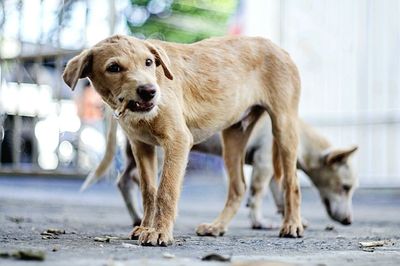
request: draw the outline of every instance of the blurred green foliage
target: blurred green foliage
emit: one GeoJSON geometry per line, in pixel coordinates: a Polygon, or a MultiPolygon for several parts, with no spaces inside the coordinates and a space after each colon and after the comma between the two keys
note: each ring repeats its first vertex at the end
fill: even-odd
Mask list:
{"type": "Polygon", "coordinates": [[[131,0],[131,8],[125,12],[128,25],[132,34],[140,38],[153,38],[182,43],[190,43],[204,39],[213,36],[223,35],[227,33],[229,21],[236,10],[237,0],[131,0]]]}

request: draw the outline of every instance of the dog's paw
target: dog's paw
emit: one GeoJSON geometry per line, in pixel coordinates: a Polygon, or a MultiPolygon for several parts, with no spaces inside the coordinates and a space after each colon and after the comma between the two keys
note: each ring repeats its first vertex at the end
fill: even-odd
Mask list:
{"type": "Polygon", "coordinates": [[[219,225],[204,223],[202,224],[201,224],[197,227],[196,232],[198,236],[215,236],[215,237],[219,236],[223,236],[226,231],[226,228],[222,227],[224,226],[219,225]]]}
{"type": "Polygon", "coordinates": [[[270,221],[260,220],[256,220],[251,222],[251,228],[254,230],[270,230],[279,228],[279,225],[276,224],[270,221]]]}
{"type": "Polygon", "coordinates": [[[174,240],[172,235],[173,234],[167,231],[157,230],[153,228],[151,228],[147,230],[142,232],[139,237],[139,244],[146,246],[167,246],[172,245],[174,240]]]}
{"type": "Polygon", "coordinates": [[[302,237],[303,235],[304,229],[301,221],[299,222],[292,221],[290,222],[284,222],[281,228],[279,236],[282,237],[293,238],[302,237]]]}
{"type": "Polygon", "coordinates": [[[151,228],[140,226],[135,226],[129,235],[130,239],[134,240],[138,240],[141,233],[150,229],[151,228]]]}

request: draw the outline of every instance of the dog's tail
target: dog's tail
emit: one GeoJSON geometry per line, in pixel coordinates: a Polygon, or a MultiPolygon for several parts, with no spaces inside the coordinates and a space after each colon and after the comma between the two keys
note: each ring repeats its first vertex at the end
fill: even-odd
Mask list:
{"type": "Polygon", "coordinates": [[[273,141],[272,151],[272,155],[274,174],[275,180],[279,181],[282,179],[283,173],[282,162],[281,155],[278,144],[277,143],[275,139],[273,141]]]}
{"type": "Polygon", "coordinates": [[[94,184],[100,180],[104,175],[104,174],[111,164],[113,158],[115,153],[116,147],[116,139],[117,123],[115,119],[110,115],[110,124],[107,136],[107,141],[105,153],[103,158],[95,170],[89,173],[89,174],[86,178],[80,189],[81,192],[85,190],[90,186],[94,184]]]}

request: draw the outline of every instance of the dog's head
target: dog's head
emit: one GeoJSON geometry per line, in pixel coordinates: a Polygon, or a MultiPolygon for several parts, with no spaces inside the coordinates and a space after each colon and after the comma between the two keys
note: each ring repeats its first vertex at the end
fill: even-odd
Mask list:
{"type": "Polygon", "coordinates": [[[353,170],[352,165],[349,160],[352,154],[357,150],[356,146],[344,149],[331,149],[320,154],[319,160],[315,164],[307,173],[315,184],[319,192],[328,214],[332,219],[339,222],[344,225],[350,225],[352,222],[352,199],[353,193],[358,184],[358,180],[353,170]]]}
{"type": "Polygon", "coordinates": [[[172,81],[173,76],[170,70],[168,57],[162,49],[148,42],[131,37],[115,35],[100,42],[90,49],[85,50],[70,60],[67,65],[63,74],[63,78],[66,84],[72,89],[74,89],[79,79],[88,77],[97,91],[115,112],[117,116],[124,115],[128,109],[131,114],[139,116],[155,110],[161,95],[159,84],[160,79],[164,76],[172,81]],[[163,71],[158,71],[158,66],[163,71]]]}

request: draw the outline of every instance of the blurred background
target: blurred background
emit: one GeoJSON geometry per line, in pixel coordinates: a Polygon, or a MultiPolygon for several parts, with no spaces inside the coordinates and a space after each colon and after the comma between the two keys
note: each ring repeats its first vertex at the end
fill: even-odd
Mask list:
{"type": "MultiPolygon", "coordinates": [[[[400,1],[394,0],[222,0],[95,0],[0,0],[0,175],[25,175],[84,176],[97,165],[104,151],[107,122],[104,118],[105,108],[100,98],[87,81],[82,80],[73,95],[61,79],[62,71],[67,61],[82,50],[115,33],[127,34],[142,38],[155,38],[174,42],[191,43],[208,37],[231,34],[267,37],[288,51],[298,65],[302,80],[302,91],[300,115],[303,119],[316,127],[337,146],[359,145],[359,150],[354,158],[361,186],[370,187],[392,187],[400,185],[400,1]]],[[[192,167],[200,167],[204,161],[209,168],[221,166],[221,162],[201,155],[192,160],[192,167]]],[[[110,174],[112,176],[122,169],[123,157],[120,150],[110,174]]],[[[124,140],[120,135],[120,146],[124,140]]]]}

